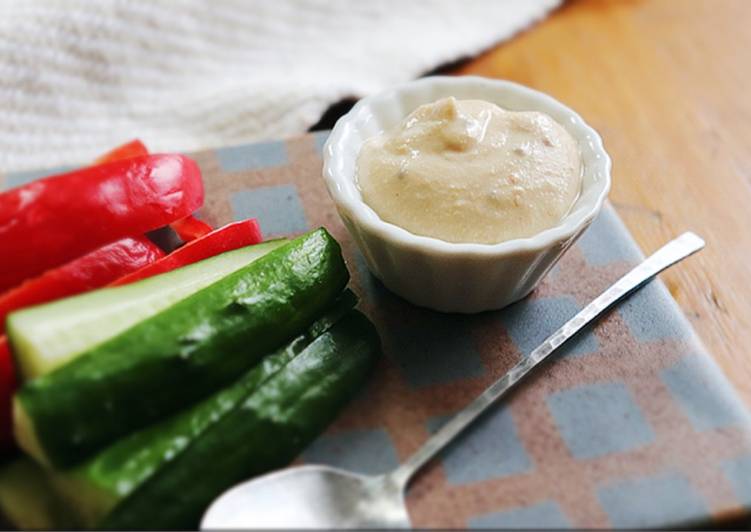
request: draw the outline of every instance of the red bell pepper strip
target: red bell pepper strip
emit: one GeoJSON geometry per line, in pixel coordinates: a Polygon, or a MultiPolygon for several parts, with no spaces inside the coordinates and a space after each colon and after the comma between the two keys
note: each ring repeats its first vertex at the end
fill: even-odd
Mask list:
{"type": "Polygon", "coordinates": [[[192,216],[189,216],[172,223],[170,226],[178,235],[183,242],[188,242],[204,236],[213,231],[213,228],[205,222],[192,216]]]}
{"type": "Polygon", "coordinates": [[[204,194],[199,167],[194,161],[182,155],[164,154],[141,156],[86,168],[36,181],[0,194],[0,248],[3,257],[0,272],[0,292],[51,268],[67,262],[105,244],[131,235],[144,233],[190,215],[202,205],[204,194]]]}
{"type": "Polygon", "coordinates": [[[5,332],[5,319],[10,312],[32,305],[48,302],[104,286],[127,274],[138,270],[165,256],[164,252],[146,237],[126,238],[100,248],[61,266],[48,271],[33,279],[28,280],[0,296],[0,333],[5,332]]]}
{"type": "Polygon", "coordinates": [[[103,164],[138,156],[146,155],[150,154],[145,145],[138,139],[134,139],[107,152],[93,161],[93,165],[103,164]]]}
{"type": "MultiPolygon", "coordinates": [[[[117,147],[104,154],[93,161],[92,165],[102,164],[137,156],[149,154],[148,148],[137,138],[127,143],[117,147]]],[[[178,234],[179,238],[185,242],[189,241],[204,235],[213,230],[211,226],[199,220],[192,216],[188,216],[170,224],[170,227],[178,234]]]]}
{"type": "MultiPolygon", "coordinates": [[[[179,238],[185,242],[193,240],[211,232],[213,229],[210,225],[196,218],[191,215],[170,224],[170,227],[178,234],[179,238]]],[[[139,139],[135,139],[127,143],[117,147],[94,160],[92,165],[102,164],[113,161],[120,160],[136,156],[145,155],[149,153],[148,149],[139,139]]]]}
{"type": "Polygon", "coordinates": [[[242,247],[262,242],[262,237],[258,223],[254,218],[229,224],[215,230],[204,236],[187,243],[166,256],[134,272],[124,276],[112,283],[113,286],[123,285],[162,273],[229,251],[242,247]]]}

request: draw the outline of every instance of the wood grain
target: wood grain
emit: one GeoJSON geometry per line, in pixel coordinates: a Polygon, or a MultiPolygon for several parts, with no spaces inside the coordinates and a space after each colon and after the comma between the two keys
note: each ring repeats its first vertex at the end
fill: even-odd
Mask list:
{"type": "Polygon", "coordinates": [[[541,24],[456,70],[460,74],[470,74],[514,80],[550,94],[574,108],[601,133],[614,162],[613,187],[610,198],[642,249],[648,253],[688,228],[705,237],[708,245],[704,251],[661,276],[711,352],[748,405],[751,401],[751,163],[751,0],[577,0],[568,2],[541,24]]]}

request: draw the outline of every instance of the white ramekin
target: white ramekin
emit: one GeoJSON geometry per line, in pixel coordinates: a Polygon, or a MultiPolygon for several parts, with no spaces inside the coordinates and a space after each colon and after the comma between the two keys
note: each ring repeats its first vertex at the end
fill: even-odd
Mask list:
{"type": "Polygon", "coordinates": [[[528,295],[560,257],[591,223],[599,212],[610,188],[611,162],[600,137],[577,113],[547,95],[512,82],[465,76],[457,77],[436,76],[423,78],[363,99],[336,123],[323,149],[323,174],[330,194],[345,225],[363,254],[371,271],[386,287],[414,304],[441,311],[470,313],[501,308],[528,295]],[[507,241],[498,244],[452,243],[429,237],[416,235],[396,225],[385,222],[363,201],[355,179],[357,157],[364,140],[394,126],[418,106],[447,96],[482,99],[511,110],[532,110],[545,112],[566,128],[579,143],[584,168],[582,192],[571,211],[559,224],[532,237],[507,241]]]}

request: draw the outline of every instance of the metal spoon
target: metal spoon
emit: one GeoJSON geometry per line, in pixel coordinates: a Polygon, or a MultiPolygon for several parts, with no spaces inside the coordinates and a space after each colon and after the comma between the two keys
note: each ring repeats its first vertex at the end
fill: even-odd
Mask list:
{"type": "Polygon", "coordinates": [[[405,489],[416,472],[477,418],[558,347],[626,295],[640,287],[661,271],[704,247],[704,241],[693,233],[687,232],[664,246],[620,279],[578,313],[447,423],[404,463],[392,472],[379,476],[365,476],[326,466],[301,466],[266,475],[240,484],[228,490],[211,505],[203,517],[201,529],[285,528],[409,528],[410,522],[404,499],[405,489]]]}

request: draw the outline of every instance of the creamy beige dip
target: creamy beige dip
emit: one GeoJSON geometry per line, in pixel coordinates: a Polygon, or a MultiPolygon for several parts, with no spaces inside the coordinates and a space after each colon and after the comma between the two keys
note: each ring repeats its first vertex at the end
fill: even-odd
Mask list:
{"type": "Polygon", "coordinates": [[[540,112],[511,112],[482,100],[457,100],[452,97],[421,106],[404,119],[398,126],[366,141],[361,148],[357,163],[357,182],[364,200],[383,220],[399,226],[415,234],[428,236],[451,242],[495,243],[534,235],[557,224],[567,213],[579,194],[582,172],[580,155],[576,142],[564,128],[548,115],[540,112]]]}

